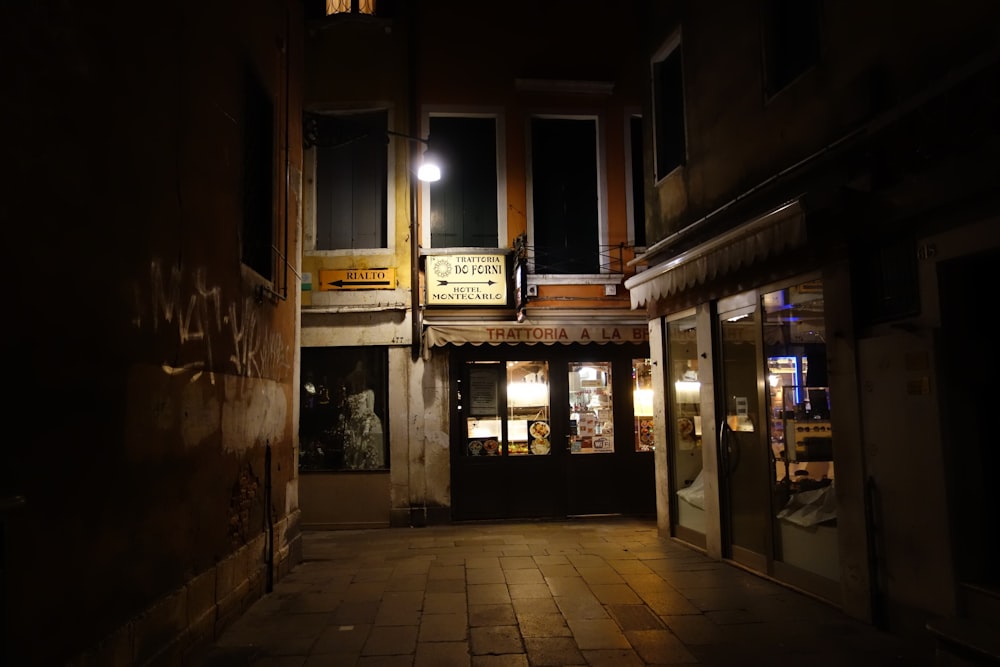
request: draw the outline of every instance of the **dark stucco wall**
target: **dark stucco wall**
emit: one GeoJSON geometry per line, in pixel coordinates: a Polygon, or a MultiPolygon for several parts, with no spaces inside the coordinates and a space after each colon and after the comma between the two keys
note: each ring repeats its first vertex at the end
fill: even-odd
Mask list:
{"type": "Polygon", "coordinates": [[[278,526],[275,551],[286,551],[297,535],[293,412],[298,285],[279,262],[269,283],[241,263],[241,231],[244,218],[245,72],[253,72],[274,110],[272,201],[276,244],[286,257],[297,257],[301,151],[298,104],[302,11],[296,1],[189,2],[152,5],[116,1],[95,5],[65,2],[7,3],[0,13],[5,69],[2,82],[5,176],[0,211],[15,262],[6,273],[15,296],[6,348],[14,363],[7,410],[12,436],[4,438],[0,479],[3,497],[23,496],[25,504],[3,512],[4,657],[16,664],[61,664],[129,627],[120,664],[140,664],[173,642],[243,582],[260,591],[268,526],[278,526]],[[175,616],[143,636],[135,620],[166,599],[175,600],[175,616]],[[232,575],[215,576],[220,564],[247,553],[232,575]],[[200,598],[176,599],[193,581],[202,581],[200,598]]]}

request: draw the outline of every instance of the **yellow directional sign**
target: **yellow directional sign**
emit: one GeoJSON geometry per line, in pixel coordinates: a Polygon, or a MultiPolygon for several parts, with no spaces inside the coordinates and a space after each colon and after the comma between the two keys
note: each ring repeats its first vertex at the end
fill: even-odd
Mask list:
{"type": "Polygon", "coordinates": [[[395,268],[371,268],[367,269],[319,270],[320,282],[319,289],[325,291],[354,290],[392,289],[396,287],[395,268]]]}

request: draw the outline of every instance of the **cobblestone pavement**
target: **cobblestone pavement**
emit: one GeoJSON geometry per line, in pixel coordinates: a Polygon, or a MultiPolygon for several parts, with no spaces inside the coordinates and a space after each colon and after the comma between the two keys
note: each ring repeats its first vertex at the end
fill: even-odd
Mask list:
{"type": "Polygon", "coordinates": [[[475,666],[582,665],[624,667],[644,665],[704,665],[712,667],[883,667],[888,666],[923,667],[935,664],[933,646],[913,644],[849,618],[834,607],[659,536],[653,521],[611,518],[339,531],[305,532],[303,561],[227,630],[197,664],[201,667],[301,667],[353,665],[382,666],[475,666]]]}

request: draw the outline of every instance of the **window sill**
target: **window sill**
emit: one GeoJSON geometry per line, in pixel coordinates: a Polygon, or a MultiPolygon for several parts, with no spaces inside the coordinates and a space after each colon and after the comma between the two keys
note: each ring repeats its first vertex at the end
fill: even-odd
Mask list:
{"type": "Polygon", "coordinates": [[[607,273],[605,274],[529,274],[529,282],[533,284],[542,285],[594,285],[598,284],[603,285],[610,284],[617,285],[622,283],[625,275],[618,273],[607,273]]]}

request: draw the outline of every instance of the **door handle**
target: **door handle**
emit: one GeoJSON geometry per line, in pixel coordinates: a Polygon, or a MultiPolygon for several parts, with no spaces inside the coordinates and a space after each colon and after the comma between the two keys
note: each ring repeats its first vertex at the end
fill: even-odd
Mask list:
{"type": "Polygon", "coordinates": [[[736,437],[734,432],[725,419],[720,424],[720,442],[722,453],[726,463],[726,469],[727,473],[732,474],[738,466],[740,461],[740,451],[735,440],[736,437]]]}

